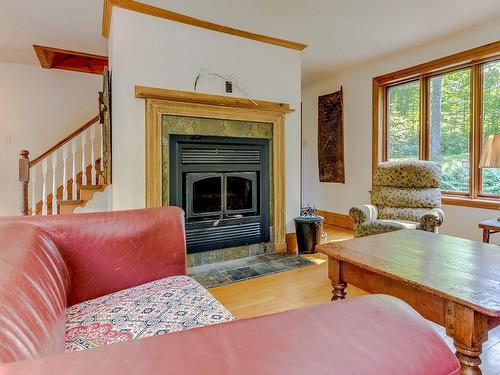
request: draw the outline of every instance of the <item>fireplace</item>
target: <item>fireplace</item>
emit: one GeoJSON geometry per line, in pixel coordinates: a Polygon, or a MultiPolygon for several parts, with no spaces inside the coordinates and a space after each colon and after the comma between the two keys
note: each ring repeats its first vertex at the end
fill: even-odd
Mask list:
{"type": "Polygon", "coordinates": [[[192,253],[243,245],[266,242],[270,241],[270,200],[269,143],[268,139],[200,136],[169,135],[170,204],[182,207],[186,214],[186,236],[188,253],[192,253]]]}

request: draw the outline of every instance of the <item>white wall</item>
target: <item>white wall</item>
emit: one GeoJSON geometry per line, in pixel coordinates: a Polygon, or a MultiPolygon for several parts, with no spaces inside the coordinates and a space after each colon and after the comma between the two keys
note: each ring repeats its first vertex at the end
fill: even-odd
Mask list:
{"type": "MultiPolygon", "coordinates": [[[[369,202],[369,190],[371,186],[371,168],[372,84],[372,78],[380,75],[483,45],[500,39],[500,19],[481,26],[466,30],[421,46],[359,64],[338,72],[327,78],[303,85],[302,89],[303,111],[303,203],[314,205],[324,210],[346,214],[352,205],[369,202]],[[344,131],[346,180],[346,184],[320,183],[318,175],[317,148],[317,96],[340,89],[343,85],[344,101],[344,131]]],[[[479,221],[494,217],[499,213],[498,211],[452,206],[445,206],[446,221],[440,232],[477,240],[481,239],[481,233],[477,226],[479,221]]]]}
{"type": "MultiPolygon", "coordinates": [[[[109,48],[112,73],[113,107],[113,209],[139,208],[145,206],[145,136],[144,125],[145,111],[144,100],[134,98],[134,85],[140,85],[188,91],[192,91],[196,76],[203,68],[225,75],[230,75],[244,84],[252,98],[264,100],[289,103],[296,111],[286,117],[286,214],[289,232],[293,230],[292,218],[299,213],[299,183],[300,111],[301,91],[300,52],[173,22],[125,10],[115,7],[113,11],[109,48]]],[[[204,78],[200,83],[198,91],[224,95],[224,82],[204,78]]],[[[235,96],[242,96],[241,92],[234,92],[235,96]]]]}
{"type": "Polygon", "coordinates": [[[46,70],[36,66],[7,63],[0,63],[0,169],[1,173],[0,186],[0,215],[14,215],[18,213],[19,194],[18,171],[19,150],[26,149],[30,151],[30,157],[35,158],[97,114],[97,93],[102,83],[100,76],[81,73],[69,72],[58,70],[46,70]],[[7,137],[11,137],[11,143],[5,143],[7,137]]]}

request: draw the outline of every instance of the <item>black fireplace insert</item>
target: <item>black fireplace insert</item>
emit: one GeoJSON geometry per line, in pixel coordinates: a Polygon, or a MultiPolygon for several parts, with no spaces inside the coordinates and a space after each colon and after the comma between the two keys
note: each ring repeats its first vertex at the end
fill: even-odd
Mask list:
{"type": "Polygon", "coordinates": [[[182,207],[186,215],[186,236],[188,253],[205,251],[255,243],[268,242],[270,237],[270,217],[269,190],[270,182],[269,159],[269,143],[268,139],[250,138],[170,135],[170,148],[169,163],[170,175],[170,204],[182,207]]]}

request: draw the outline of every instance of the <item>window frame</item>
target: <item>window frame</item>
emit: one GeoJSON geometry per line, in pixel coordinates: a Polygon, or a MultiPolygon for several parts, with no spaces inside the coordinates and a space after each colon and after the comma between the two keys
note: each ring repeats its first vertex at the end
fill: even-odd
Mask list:
{"type": "Polygon", "coordinates": [[[483,124],[482,120],[483,102],[483,65],[495,61],[500,61],[500,41],[479,47],[415,66],[374,78],[372,84],[373,103],[372,114],[373,119],[372,130],[372,175],[380,160],[384,161],[388,160],[388,91],[390,87],[410,82],[420,81],[420,91],[419,160],[429,160],[430,141],[429,137],[430,119],[429,115],[430,79],[435,76],[469,68],[471,69],[470,135],[469,145],[470,149],[470,157],[469,166],[470,170],[469,185],[469,192],[442,191],[443,203],[454,205],[493,209],[498,209],[500,205],[500,195],[487,194],[482,192],[482,174],[478,166],[481,153],[483,124]]]}

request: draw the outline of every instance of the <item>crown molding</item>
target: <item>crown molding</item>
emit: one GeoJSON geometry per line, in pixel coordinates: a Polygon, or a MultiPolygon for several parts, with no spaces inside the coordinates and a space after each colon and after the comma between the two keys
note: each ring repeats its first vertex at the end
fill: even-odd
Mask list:
{"type": "Polygon", "coordinates": [[[206,29],[252,40],[296,50],[301,51],[308,45],[300,43],[286,40],[233,28],[202,20],[196,18],[131,0],[104,0],[103,4],[102,35],[107,38],[109,37],[111,19],[113,7],[117,7],[168,20],[206,29]]]}

